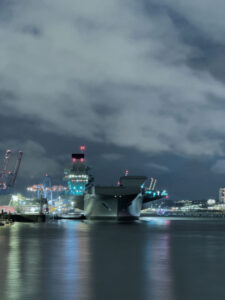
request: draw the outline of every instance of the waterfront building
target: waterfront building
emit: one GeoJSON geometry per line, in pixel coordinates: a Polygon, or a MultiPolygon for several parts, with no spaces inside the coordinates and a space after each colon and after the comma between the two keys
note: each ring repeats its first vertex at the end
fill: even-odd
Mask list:
{"type": "Polygon", "coordinates": [[[219,190],[219,203],[225,203],[225,188],[223,187],[222,186],[219,190]]]}
{"type": "Polygon", "coordinates": [[[208,199],[207,201],[207,205],[210,206],[212,206],[216,204],[216,200],[214,199],[208,199]]]}

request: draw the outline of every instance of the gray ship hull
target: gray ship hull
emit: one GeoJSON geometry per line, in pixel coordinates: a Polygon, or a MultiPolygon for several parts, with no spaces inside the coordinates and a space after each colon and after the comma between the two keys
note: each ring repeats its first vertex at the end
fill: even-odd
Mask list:
{"type": "Polygon", "coordinates": [[[134,220],[139,218],[142,205],[142,194],[135,194],[119,196],[91,194],[87,194],[84,198],[84,207],[85,217],[88,219],[106,219],[129,220],[134,220]]]}
{"type": "Polygon", "coordinates": [[[120,178],[120,186],[91,186],[87,188],[84,194],[84,214],[87,219],[106,219],[129,220],[134,220],[139,218],[143,204],[155,200],[158,196],[152,195],[149,191],[146,192],[142,186],[146,179],[146,176],[124,176],[120,178]]]}

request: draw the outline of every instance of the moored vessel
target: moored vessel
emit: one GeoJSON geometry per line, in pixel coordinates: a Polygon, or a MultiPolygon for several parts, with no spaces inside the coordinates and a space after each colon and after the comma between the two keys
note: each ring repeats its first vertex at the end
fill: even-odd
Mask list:
{"type": "Polygon", "coordinates": [[[143,204],[152,201],[159,199],[164,197],[164,193],[160,192],[156,193],[150,193],[149,190],[145,189],[144,185],[147,179],[147,176],[124,176],[120,178],[120,186],[91,186],[85,191],[84,198],[84,214],[87,219],[106,219],[129,220],[135,220],[139,218],[143,204]]]}
{"type": "Polygon", "coordinates": [[[85,164],[84,153],[77,153],[72,155],[72,169],[64,169],[64,181],[66,181],[68,186],[67,193],[68,198],[73,204],[74,212],[75,214],[77,209],[81,215],[88,219],[107,219],[130,220],[134,220],[139,218],[143,206],[147,203],[161,198],[167,195],[165,191],[155,191],[155,185],[150,184],[150,188],[144,188],[148,178],[145,176],[128,176],[128,171],[126,171],[125,176],[120,177],[119,184],[116,186],[102,186],[94,185],[94,181],[93,177],[89,172],[90,168],[85,164]]]}

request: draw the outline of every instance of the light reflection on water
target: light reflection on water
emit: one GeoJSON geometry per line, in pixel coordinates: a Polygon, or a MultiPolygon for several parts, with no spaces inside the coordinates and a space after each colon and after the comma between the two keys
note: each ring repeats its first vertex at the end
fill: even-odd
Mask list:
{"type": "Polygon", "coordinates": [[[161,234],[156,237],[153,244],[149,239],[146,246],[146,269],[148,273],[148,281],[151,286],[146,289],[147,294],[149,299],[155,299],[159,300],[161,299],[165,299],[169,300],[174,299],[173,290],[173,286],[171,270],[170,259],[170,255],[169,234],[161,234]]]}
{"type": "Polygon", "coordinates": [[[171,222],[170,220],[162,218],[156,218],[146,217],[142,217],[141,220],[143,222],[145,222],[152,227],[153,226],[161,226],[159,227],[165,226],[169,226],[171,222]]]}
{"type": "Polygon", "coordinates": [[[216,299],[225,299],[224,281],[225,275],[225,223],[211,220],[209,221],[173,220],[161,218],[144,218],[139,221],[131,223],[76,221],[61,221],[42,224],[25,224],[19,223],[0,229],[0,300],[72,299],[119,300],[147,299],[158,300],[163,299],[174,300],[193,299],[204,300],[212,298],[216,294],[216,299]]]}
{"type": "Polygon", "coordinates": [[[89,297],[87,288],[89,279],[88,270],[89,265],[87,264],[89,255],[88,250],[88,237],[82,234],[85,230],[85,224],[79,223],[60,223],[56,224],[16,224],[1,231],[0,234],[4,234],[8,239],[8,251],[0,250],[1,257],[5,256],[7,264],[1,264],[0,275],[0,282],[1,300],[6,299],[14,300],[21,299],[38,299],[45,298],[48,293],[50,298],[62,298],[69,299],[75,295],[82,299],[88,299],[89,297]]]}

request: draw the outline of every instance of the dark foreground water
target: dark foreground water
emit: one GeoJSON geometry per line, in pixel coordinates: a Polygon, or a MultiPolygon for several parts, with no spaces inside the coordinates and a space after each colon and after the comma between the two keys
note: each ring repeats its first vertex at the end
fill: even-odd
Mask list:
{"type": "Polygon", "coordinates": [[[125,224],[110,222],[62,221],[39,224],[31,224],[19,223],[9,226],[0,228],[0,300],[22,300],[69,299],[124,300],[143,299],[164,300],[225,299],[225,220],[175,220],[155,218],[150,218],[130,224],[125,224]]]}

